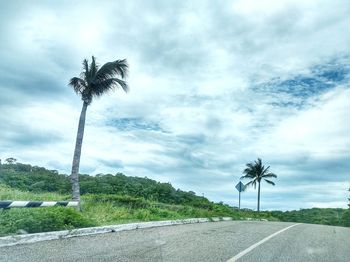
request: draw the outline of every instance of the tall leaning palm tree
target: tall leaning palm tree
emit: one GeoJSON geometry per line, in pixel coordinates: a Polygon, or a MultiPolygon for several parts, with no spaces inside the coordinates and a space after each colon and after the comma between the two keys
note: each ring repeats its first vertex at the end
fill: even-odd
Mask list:
{"type": "Polygon", "coordinates": [[[274,186],[276,184],[267,178],[278,178],[276,177],[278,176],[273,173],[269,172],[269,170],[270,166],[266,167],[262,164],[262,161],[259,157],[258,160],[250,163],[246,164],[246,167],[243,172],[245,175],[240,178],[243,179],[251,179],[251,181],[250,182],[246,184],[246,187],[250,185],[255,187],[254,188],[256,189],[256,185],[258,184],[258,197],[257,210],[259,213],[260,209],[260,185],[262,180],[263,180],[270,184],[274,186]]]}
{"type": "Polygon", "coordinates": [[[72,199],[76,201],[80,201],[79,172],[80,159],[84,132],[86,114],[87,108],[95,97],[98,97],[110,91],[120,87],[126,92],[129,90],[128,85],[124,80],[128,72],[128,65],[125,59],[107,63],[100,67],[99,67],[94,56],[93,55],[90,65],[88,60],[84,58],[83,65],[83,70],[80,77],[74,77],[70,79],[69,85],[73,87],[74,91],[80,96],[83,102],[82,110],[80,116],[77,134],[71,174],[72,192],[72,199]]]}

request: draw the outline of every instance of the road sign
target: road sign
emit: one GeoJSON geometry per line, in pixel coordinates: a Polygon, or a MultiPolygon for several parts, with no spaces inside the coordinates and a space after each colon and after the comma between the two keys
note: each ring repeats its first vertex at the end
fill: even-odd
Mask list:
{"type": "Polygon", "coordinates": [[[244,191],[244,185],[241,181],[236,185],[236,189],[240,192],[244,191]]]}

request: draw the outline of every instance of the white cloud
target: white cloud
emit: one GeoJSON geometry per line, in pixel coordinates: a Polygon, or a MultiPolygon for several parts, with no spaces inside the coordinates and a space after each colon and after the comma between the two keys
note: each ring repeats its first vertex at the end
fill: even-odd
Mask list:
{"type": "Polygon", "coordinates": [[[285,154],[294,154],[305,151],[316,157],[321,157],[331,158],[334,156],[345,155],[349,153],[350,138],[346,133],[350,128],[350,124],[347,120],[350,107],[349,101],[350,97],[350,92],[348,88],[337,88],[322,96],[309,108],[287,118],[281,121],[273,130],[270,135],[263,137],[263,141],[265,148],[270,146],[270,152],[285,152],[285,154]],[[270,141],[274,141],[271,146],[270,141]]]}

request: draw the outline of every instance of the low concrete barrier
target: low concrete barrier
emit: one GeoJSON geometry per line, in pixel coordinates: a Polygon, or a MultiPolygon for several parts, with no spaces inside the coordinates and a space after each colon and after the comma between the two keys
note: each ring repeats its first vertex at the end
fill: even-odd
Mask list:
{"type": "Polygon", "coordinates": [[[199,223],[225,221],[229,221],[233,219],[229,217],[224,217],[222,218],[194,218],[177,220],[159,221],[145,222],[125,224],[106,226],[86,228],[42,233],[27,234],[10,236],[0,237],[0,247],[11,246],[21,244],[25,244],[43,241],[69,238],[74,237],[91,235],[124,231],[131,230],[150,228],[168,226],[175,225],[179,225],[199,223]]]}

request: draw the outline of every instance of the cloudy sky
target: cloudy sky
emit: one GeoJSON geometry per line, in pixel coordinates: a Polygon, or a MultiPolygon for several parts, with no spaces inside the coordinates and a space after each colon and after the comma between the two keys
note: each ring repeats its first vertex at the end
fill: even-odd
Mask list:
{"type": "MultiPolygon", "coordinates": [[[[127,95],[120,90],[94,101],[88,110],[81,164],[81,172],[90,174],[123,172],[128,175],[146,177],[172,183],[174,187],[193,191],[212,200],[237,205],[238,195],[234,187],[242,174],[245,164],[259,157],[278,175],[275,188],[267,184],[262,185],[262,209],[294,209],[314,207],[347,207],[348,189],[350,185],[350,15],[350,2],[337,0],[307,1],[303,0],[283,1],[279,0],[185,1],[11,1],[1,0],[0,23],[0,158],[15,157],[19,162],[42,166],[68,174],[70,170],[78,121],[82,102],[67,85],[69,78],[80,75],[82,59],[95,55],[100,63],[126,58],[130,66],[129,82],[131,90],[127,95]]],[[[256,208],[256,191],[252,188],[242,195],[242,207],[256,208]]]]}

